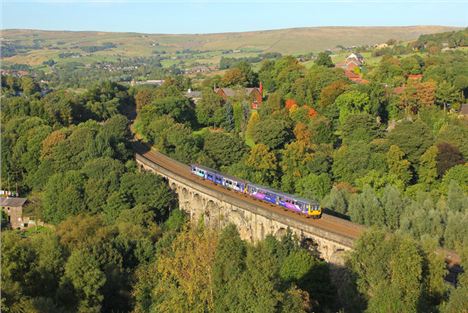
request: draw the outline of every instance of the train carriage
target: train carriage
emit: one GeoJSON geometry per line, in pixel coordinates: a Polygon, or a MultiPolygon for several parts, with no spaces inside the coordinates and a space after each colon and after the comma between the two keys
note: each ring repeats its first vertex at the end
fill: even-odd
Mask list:
{"type": "Polygon", "coordinates": [[[286,194],[271,188],[248,182],[229,175],[226,175],[202,165],[192,164],[191,169],[192,173],[204,179],[211,181],[216,184],[223,186],[229,189],[248,194],[252,197],[260,200],[281,206],[288,210],[308,216],[306,217],[320,218],[322,213],[320,206],[317,202],[306,199],[293,195],[286,194]]]}
{"type": "Polygon", "coordinates": [[[207,180],[209,180],[216,184],[221,185],[227,188],[240,192],[244,192],[247,185],[247,182],[243,180],[229,175],[223,174],[219,172],[204,166],[196,164],[191,164],[191,171],[196,175],[207,180]]]}

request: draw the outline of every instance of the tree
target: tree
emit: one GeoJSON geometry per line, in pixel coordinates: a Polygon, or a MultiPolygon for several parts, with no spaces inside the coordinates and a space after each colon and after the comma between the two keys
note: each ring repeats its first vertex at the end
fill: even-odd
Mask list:
{"type": "Polygon", "coordinates": [[[395,186],[387,185],[384,190],[380,198],[381,203],[385,213],[385,224],[390,230],[395,231],[400,228],[400,219],[403,214],[405,209],[407,205],[407,201],[403,198],[400,192],[395,186]]]}
{"type": "Polygon", "coordinates": [[[350,194],[347,190],[342,188],[337,188],[335,185],[331,190],[329,194],[325,197],[321,203],[323,204],[322,206],[330,209],[336,212],[343,214],[348,214],[348,209],[350,194]]]}
{"type": "Polygon", "coordinates": [[[378,153],[372,153],[370,145],[361,142],[350,145],[342,145],[339,149],[334,151],[332,170],[334,176],[336,180],[349,183],[354,184],[357,178],[365,176],[370,170],[374,169],[381,172],[383,168],[381,162],[375,162],[377,157],[380,157],[378,153]]]}
{"type": "Polygon", "coordinates": [[[84,113],[82,108],[77,104],[77,100],[73,95],[68,92],[61,90],[47,94],[42,101],[44,106],[44,110],[47,115],[48,121],[52,124],[56,123],[60,125],[67,126],[82,119],[80,115],[84,113]]]}
{"type": "Polygon", "coordinates": [[[176,122],[182,123],[193,122],[195,114],[193,106],[189,99],[185,97],[165,97],[167,98],[157,99],[151,103],[155,108],[155,113],[159,116],[167,115],[173,118],[176,122]]]}
{"type": "Polygon", "coordinates": [[[437,171],[437,156],[439,152],[437,146],[432,146],[420,157],[420,165],[418,171],[418,181],[429,185],[433,184],[436,180],[438,176],[437,171]]]}
{"type": "Polygon", "coordinates": [[[457,103],[460,99],[460,95],[457,89],[452,85],[446,81],[442,81],[444,82],[438,84],[436,91],[436,103],[444,108],[444,112],[445,110],[446,112],[447,108],[451,108],[453,104],[457,103]]]}
{"type": "Polygon", "coordinates": [[[159,311],[182,312],[201,312],[212,311],[214,307],[214,292],[212,282],[213,273],[212,268],[218,239],[214,233],[206,231],[185,230],[176,237],[171,246],[167,251],[163,251],[156,261],[151,266],[155,267],[156,271],[156,275],[153,279],[156,283],[152,293],[153,309],[159,311]]]}
{"type": "Polygon", "coordinates": [[[370,113],[370,100],[367,94],[360,92],[356,90],[352,90],[344,93],[337,97],[334,104],[339,110],[339,120],[341,124],[346,120],[347,116],[353,113],[358,113],[363,112],[370,113]]]}
{"type": "Polygon", "coordinates": [[[262,119],[265,119],[269,117],[275,112],[281,110],[283,107],[283,103],[282,96],[279,92],[275,92],[271,94],[270,94],[266,102],[263,102],[259,110],[259,114],[262,119]]]}
{"type": "Polygon", "coordinates": [[[70,256],[65,266],[65,282],[69,281],[76,292],[79,300],[79,312],[100,312],[103,299],[102,288],[106,281],[105,275],[101,270],[98,262],[94,256],[85,250],[74,250],[70,256]]]}
{"type": "Polygon", "coordinates": [[[331,186],[331,181],[329,176],[325,173],[318,175],[312,173],[302,178],[298,181],[296,185],[296,189],[300,195],[306,198],[315,200],[320,201],[330,192],[331,186]]]}
{"type": "Polygon", "coordinates": [[[339,129],[341,133],[341,137],[343,141],[343,143],[348,144],[360,141],[369,142],[381,135],[381,126],[372,115],[365,113],[357,113],[355,114],[351,114],[346,117],[339,129]]]}
{"type": "Polygon", "coordinates": [[[46,221],[52,223],[57,224],[70,215],[74,215],[85,212],[86,208],[84,190],[84,178],[82,174],[77,171],[70,171],[63,173],[58,173],[52,176],[46,184],[43,201],[44,206],[44,210],[43,214],[46,221]]]}
{"type": "Polygon", "coordinates": [[[320,52],[317,56],[315,63],[316,64],[320,66],[330,67],[334,67],[334,65],[328,52],[320,52]]]}
{"type": "Polygon", "coordinates": [[[382,227],[385,226],[385,212],[383,207],[379,199],[373,190],[368,186],[366,186],[361,194],[357,194],[351,198],[349,205],[349,214],[352,221],[369,226],[378,226],[382,227]]]}
{"type": "Polygon", "coordinates": [[[391,145],[387,154],[387,164],[389,169],[389,173],[401,179],[406,186],[412,178],[412,174],[409,161],[404,158],[405,156],[404,152],[396,145],[391,145]]]}
{"type": "Polygon", "coordinates": [[[312,144],[311,139],[311,135],[312,137],[311,131],[308,125],[304,123],[300,122],[298,122],[294,128],[294,135],[297,141],[300,142],[304,143],[306,146],[310,146],[312,144]]]}
{"type": "Polygon", "coordinates": [[[272,152],[270,152],[267,146],[262,144],[258,144],[253,147],[248,156],[245,160],[245,164],[249,169],[249,179],[258,184],[271,185],[274,180],[276,176],[277,168],[277,160],[275,154],[272,152]]]}
{"type": "Polygon", "coordinates": [[[245,154],[247,149],[243,141],[238,137],[228,133],[220,132],[210,132],[205,136],[204,145],[204,150],[209,157],[213,159],[216,163],[216,167],[226,166],[240,161],[245,154]]]}
{"type": "Polygon", "coordinates": [[[211,90],[204,90],[202,93],[202,97],[196,106],[195,110],[198,122],[204,125],[208,125],[219,126],[222,121],[222,114],[219,114],[223,108],[223,98],[211,90]]]}
{"type": "Polygon", "coordinates": [[[275,117],[268,117],[270,118],[263,119],[255,125],[254,130],[254,141],[257,143],[261,143],[266,145],[271,149],[277,149],[282,147],[290,141],[293,137],[291,123],[287,120],[283,118],[275,117]]]}
{"type": "Polygon", "coordinates": [[[40,88],[38,84],[34,81],[32,77],[28,76],[22,76],[20,80],[20,87],[22,90],[24,94],[29,96],[34,94],[35,93],[40,92],[40,88]]]}
{"type": "Polygon", "coordinates": [[[465,160],[468,159],[468,122],[464,120],[456,119],[452,119],[447,123],[441,127],[439,134],[437,136],[438,141],[441,141],[449,143],[454,146],[458,148],[463,155],[465,160]]]}
{"type": "Polygon", "coordinates": [[[419,303],[423,294],[424,287],[423,283],[426,273],[422,271],[425,265],[421,253],[413,239],[407,237],[395,235],[386,236],[386,234],[381,231],[372,230],[363,235],[358,241],[355,249],[351,257],[351,265],[358,275],[358,284],[359,288],[368,298],[368,310],[374,312],[417,312],[419,303]]]}
{"type": "Polygon", "coordinates": [[[135,96],[136,110],[139,112],[143,107],[152,103],[155,98],[155,89],[151,88],[143,88],[139,90],[138,90],[135,96]]]}
{"type": "Polygon", "coordinates": [[[257,111],[252,111],[247,125],[246,132],[246,137],[251,138],[253,138],[254,132],[256,125],[260,120],[260,119],[259,115],[257,111]]]}
{"type": "Polygon", "coordinates": [[[397,124],[395,128],[387,135],[390,143],[399,147],[406,155],[413,166],[417,166],[420,156],[433,144],[433,138],[430,131],[426,125],[419,120],[412,122],[406,120],[397,124]]]}
{"type": "Polygon", "coordinates": [[[212,280],[214,292],[214,312],[227,312],[233,310],[243,301],[239,287],[239,279],[245,270],[246,245],[240,238],[240,237],[235,225],[229,225],[221,232],[217,248],[214,256],[212,280]]]}
{"type": "Polygon", "coordinates": [[[437,171],[438,177],[442,177],[445,173],[448,170],[452,167],[465,162],[461,153],[457,147],[445,142],[441,142],[436,145],[438,152],[436,159],[437,165],[437,171]]]}
{"type": "Polygon", "coordinates": [[[450,169],[446,172],[443,178],[443,187],[444,185],[447,191],[447,189],[452,180],[456,181],[460,186],[465,186],[464,191],[468,193],[468,166],[464,165],[456,165],[450,169]]]}
{"type": "Polygon", "coordinates": [[[377,67],[373,72],[372,75],[374,79],[382,83],[390,84],[393,86],[397,86],[403,83],[404,78],[403,77],[403,70],[401,67],[400,61],[396,58],[392,56],[384,55],[380,61],[377,67]]]}
{"type": "Polygon", "coordinates": [[[424,64],[423,60],[419,56],[413,55],[401,59],[400,62],[401,62],[401,66],[404,71],[406,75],[415,74],[421,74],[422,72],[422,67],[424,64]]]}
{"type": "Polygon", "coordinates": [[[274,311],[282,297],[282,293],[278,290],[279,282],[279,278],[277,274],[277,269],[278,263],[277,259],[273,257],[266,243],[264,242],[255,247],[249,247],[245,261],[246,269],[240,279],[240,291],[242,301],[237,309],[243,312],[270,312],[274,311]]]}
{"type": "Polygon", "coordinates": [[[411,113],[416,114],[421,108],[433,106],[435,102],[436,90],[436,85],[434,81],[429,81],[425,82],[412,82],[407,85],[401,98],[400,107],[405,110],[407,114],[411,113]]]}
{"type": "Polygon", "coordinates": [[[307,168],[307,162],[311,160],[312,156],[312,151],[310,147],[303,142],[299,141],[295,141],[286,145],[285,149],[282,150],[282,152],[280,164],[283,175],[288,175],[295,178],[295,180],[305,176],[309,172],[307,168]]]}
{"type": "Polygon", "coordinates": [[[311,139],[312,143],[317,144],[334,144],[336,141],[336,136],[334,135],[334,131],[332,123],[328,119],[319,117],[311,121],[310,125],[311,133],[311,139]]]}
{"type": "Polygon", "coordinates": [[[246,78],[242,72],[241,69],[237,68],[232,68],[228,70],[227,70],[222,79],[221,82],[224,86],[246,86],[247,82],[246,78]]]}
{"type": "Polygon", "coordinates": [[[166,219],[170,212],[175,206],[176,200],[174,194],[159,176],[148,173],[134,173],[128,172],[123,175],[121,179],[120,188],[119,192],[127,198],[132,208],[133,206],[140,205],[153,212],[154,220],[158,222],[166,219]]]}
{"type": "Polygon", "coordinates": [[[318,105],[320,109],[324,109],[328,107],[333,104],[338,96],[339,96],[347,90],[349,85],[344,81],[338,80],[340,81],[335,81],[330,84],[322,89],[320,92],[320,96],[319,98],[318,105]]]}

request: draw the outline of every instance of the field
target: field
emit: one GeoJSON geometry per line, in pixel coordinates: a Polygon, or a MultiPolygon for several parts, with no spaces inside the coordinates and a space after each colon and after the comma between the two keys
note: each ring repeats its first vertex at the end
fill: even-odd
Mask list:
{"type": "Polygon", "coordinates": [[[12,45],[24,47],[17,54],[10,57],[2,57],[2,62],[9,64],[17,63],[35,66],[41,65],[45,61],[52,59],[57,62],[78,61],[82,63],[90,63],[98,61],[115,61],[119,59],[135,57],[149,57],[153,55],[165,55],[171,57],[163,62],[164,67],[177,63],[176,53],[190,48],[190,56],[183,62],[188,65],[195,63],[206,64],[217,64],[222,55],[229,57],[239,57],[252,56],[264,52],[279,52],[283,54],[298,54],[310,52],[316,52],[335,48],[338,44],[346,47],[382,43],[392,38],[401,41],[415,40],[421,34],[442,32],[457,29],[453,27],[433,26],[411,26],[409,27],[329,27],[299,28],[252,32],[205,34],[184,34],[180,35],[160,34],[89,32],[50,31],[32,30],[17,30],[11,29],[2,31],[2,45],[12,45]],[[113,47],[97,51],[85,51],[90,47],[98,47],[110,43],[113,47]],[[63,53],[76,53],[75,58],[58,56],[63,53]],[[231,53],[222,54],[227,51],[231,53]]]}

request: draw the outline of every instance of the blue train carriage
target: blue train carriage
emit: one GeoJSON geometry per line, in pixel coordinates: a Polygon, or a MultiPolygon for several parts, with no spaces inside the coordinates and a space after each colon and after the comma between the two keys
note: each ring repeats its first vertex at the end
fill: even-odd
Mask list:
{"type": "Polygon", "coordinates": [[[191,172],[196,175],[202,178],[210,181],[214,183],[225,187],[229,189],[244,193],[247,185],[247,182],[241,179],[236,178],[232,176],[226,175],[214,170],[204,166],[196,164],[191,164],[191,172]]]}
{"type": "Polygon", "coordinates": [[[318,202],[306,199],[293,195],[286,194],[279,191],[274,190],[270,188],[254,184],[248,183],[247,190],[248,194],[257,199],[276,204],[283,207],[288,210],[307,216],[307,217],[320,218],[322,213],[321,208],[318,202]]]}

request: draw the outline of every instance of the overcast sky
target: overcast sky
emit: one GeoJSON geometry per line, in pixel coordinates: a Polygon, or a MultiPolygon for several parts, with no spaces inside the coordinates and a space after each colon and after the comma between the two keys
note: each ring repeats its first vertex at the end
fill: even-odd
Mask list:
{"type": "Polygon", "coordinates": [[[87,30],[162,33],[204,33],[274,29],[296,27],[319,26],[392,26],[427,25],[468,26],[468,0],[452,0],[426,1],[414,0],[384,1],[380,0],[366,1],[334,0],[326,1],[303,0],[299,1],[263,1],[259,0],[247,1],[222,0],[214,1],[162,1],[98,0],[94,1],[80,0],[34,1],[2,0],[2,28],[21,28],[55,30],[87,30]]]}

